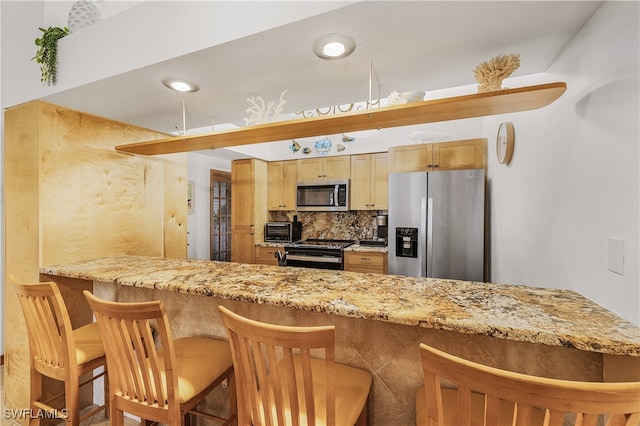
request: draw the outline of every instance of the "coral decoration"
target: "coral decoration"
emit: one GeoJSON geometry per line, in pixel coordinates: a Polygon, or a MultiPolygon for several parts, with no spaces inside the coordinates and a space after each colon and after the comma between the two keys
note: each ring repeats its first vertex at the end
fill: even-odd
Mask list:
{"type": "Polygon", "coordinates": [[[520,54],[510,54],[508,55],[499,55],[486,62],[483,62],[474,68],[474,75],[479,84],[478,89],[478,93],[488,92],[502,89],[502,81],[513,73],[520,65],[520,54]]]}
{"type": "Polygon", "coordinates": [[[279,102],[276,106],[275,101],[270,101],[265,106],[265,102],[261,96],[247,98],[247,102],[253,105],[253,106],[246,109],[246,112],[249,113],[249,117],[243,119],[246,125],[260,124],[268,122],[278,118],[283,109],[283,108],[287,101],[283,99],[286,92],[285,89],[280,96],[279,102]]]}

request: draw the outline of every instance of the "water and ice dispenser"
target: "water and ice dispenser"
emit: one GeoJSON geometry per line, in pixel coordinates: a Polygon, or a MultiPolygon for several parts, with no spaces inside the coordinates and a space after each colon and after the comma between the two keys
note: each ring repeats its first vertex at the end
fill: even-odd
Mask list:
{"type": "Polygon", "coordinates": [[[396,244],[396,257],[403,257],[418,258],[418,228],[397,227],[395,232],[396,244]]]}

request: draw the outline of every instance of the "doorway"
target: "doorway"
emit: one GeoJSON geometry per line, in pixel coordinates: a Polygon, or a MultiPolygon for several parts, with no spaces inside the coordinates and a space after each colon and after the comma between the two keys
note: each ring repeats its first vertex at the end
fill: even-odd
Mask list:
{"type": "Polygon", "coordinates": [[[210,198],[211,202],[210,231],[210,260],[231,261],[231,174],[227,172],[212,170],[210,172],[210,198]]]}

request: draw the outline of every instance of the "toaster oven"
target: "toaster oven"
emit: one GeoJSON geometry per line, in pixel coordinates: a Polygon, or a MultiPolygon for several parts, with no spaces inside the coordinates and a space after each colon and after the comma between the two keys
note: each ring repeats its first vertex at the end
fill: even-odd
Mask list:
{"type": "Polygon", "coordinates": [[[302,222],[268,222],[265,224],[264,235],[264,240],[267,242],[293,242],[301,240],[302,236],[302,222]]]}

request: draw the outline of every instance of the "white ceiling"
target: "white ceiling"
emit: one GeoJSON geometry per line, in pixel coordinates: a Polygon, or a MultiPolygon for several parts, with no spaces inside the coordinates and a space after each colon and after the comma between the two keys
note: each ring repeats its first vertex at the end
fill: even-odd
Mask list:
{"type": "Polygon", "coordinates": [[[284,113],[290,114],[300,111],[367,100],[369,95],[369,61],[376,74],[372,86],[374,99],[379,95],[385,98],[391,91],[432,90],[474,84],[473,68],[478,64],[500,54],[517,53],[521,54],[521,66],[512,76],[521,76],[545,72],[564,47],[602,3],[593,1],[466,1],[362,1],[334,11],[143,68],[49,96],[48,101],[112,119],[167,133],[183,129],[182,100],[186,106],[186,129],[211,128],[212,122],[244,125],[243,118],[247,117],[248,97],[261,96],[267,101],[277,101],[282,91],[287,89],[284,113]],[[355,53],[340,60],[323,60],[316,57],[311,48],[316,37],[333,31],[351,35],[356,41],[355,53]],[[199,92],[183,95],[173,94],[161,84],[144,84],[149,81],[158,82],[168,76],[188,78],[201,86],[199,92]]]}

